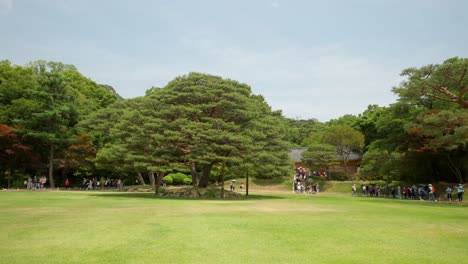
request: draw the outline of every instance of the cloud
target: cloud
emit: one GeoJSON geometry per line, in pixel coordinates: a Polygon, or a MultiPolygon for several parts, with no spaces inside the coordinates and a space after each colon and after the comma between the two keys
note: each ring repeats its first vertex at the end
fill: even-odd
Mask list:
{"type": "Polygon", "coordinates": [[[280,4],[277,2],[272,2],[271,5],[272,8],[276,8],[280,7],[280,4]]]}
{"type": "MultiPolygon", "coordinates": [[[[251,85],[253,92],[264,96],[273,109],[282,110],[285,116],[292,118],[316,118],[323,122],[347,114],[358,114],[363,112],[369,104],[387,105],[396,101],[396,97],[391,93],[391,87],[399,83],[399,72],[403,66],[384,62],[361,55],[353,55],[342,47],[336,44],[312,47],[285,47],[280,49],[255,51],[238,47],[223,47],[219,44],[208,48],[206,43],[215,42],[204,39],[199,47],[204,54],[210,53],[208,66],[199,66],[198,71],[206,72],[237,80],[251,85]]],[[[192,39],[192,47],[196,47],[197,40],[192,39]]]]}
{"type": "Polygon", "coordinates": [[[8,15],[12,13],[13,11],[13,0],[0,0],[0,15],[8,15]]]}

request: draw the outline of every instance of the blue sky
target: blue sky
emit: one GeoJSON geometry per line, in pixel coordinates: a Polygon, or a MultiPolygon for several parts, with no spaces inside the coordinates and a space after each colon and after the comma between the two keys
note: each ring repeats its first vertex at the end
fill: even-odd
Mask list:
{"type": "Polygon", "coordinates": [[[20,66],[39,59],[75,65],[83,74],[99,83],[112,85],[124,98],[141,96],[152,86],[162,87],[177,76],[193,71],[213,74],[247,83],[255,94],[262,94],[274,110],[282,110],[286,117],[303,119],[314,118],[324,122],[344,115],[362,113],[369,104],[387,105],[397,100],[390,90],[402,80],[399,74],[403,69],[441,62],[450,57],[468,57],[468,0],[429,0],[413,1],[387,0],[319,1],[243,0],[155,1],[137,0],[133,1],[49,0],[0,0],[0,60],[7,59],[20,66]]]}

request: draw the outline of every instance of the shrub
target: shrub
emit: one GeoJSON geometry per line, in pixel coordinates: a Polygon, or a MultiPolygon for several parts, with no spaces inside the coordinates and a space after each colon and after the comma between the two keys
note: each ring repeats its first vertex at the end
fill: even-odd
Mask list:
{"type": "Polygon", "coordinates": [[[188,177],[187,176],[184,180],[184,184],[187,185],[191,185],[192,183],[192,179],[188,177]]]}
{"type": "Polygon", "coordinates": [[[176,185],[182,185],[184,184],[184,180],[187,178],[188,178],[185,174],[181,173],[174,173],[176,174],[172,174],[166,175],[172,177],[173,181],[173,184],[176,185]]]}
{"type": "Polygon", "coordinates": [[[329,179],[335,181],[346,181],[350,179],[350,176],[347,175],[343,172],[331,172],[329,176],[329,179]]]}
{"type": "Polygon", "coordinates": [[[26,179],[19,178],[14,180],[10,183],[12,185],[9,187],[14,188],[24,188],[24,180],[26,179]]]}
{"type": "Polygon", "coordinates": [[[163,178],[163,179],[166,183],[167,184],[173,184],[173,178],[169,175],[168,175],[163,178]]]}

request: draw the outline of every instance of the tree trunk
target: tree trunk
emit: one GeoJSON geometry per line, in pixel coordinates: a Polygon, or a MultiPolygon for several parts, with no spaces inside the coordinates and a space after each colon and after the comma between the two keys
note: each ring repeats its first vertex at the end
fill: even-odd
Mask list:
{"type": "Polygon", "coordinates": [[[195,188],[198,184],[198,174],[196,170],[196,166],[195,163],[192,163],[191,166],[191,170],[190,174],[191,173],[192,180],[192,184],[195,188]]]}
{"type": "Polygon", "coordinates": [[[250,195],[249,194],[249,170],[247,170],[246,179],[246,196],[250,195]]]}
{"type": "Polygon", "coordinates": [[[139,184],[144,185],[146,185],[143,177],[141,173],[139,171],[137,174],[137,179],[139,182],[139,184]]]}
{"type": "Polygon", "coordinates": [[[7,189],[10,189],[12,176],[14,175],[12,175],[12,171],[9,167],[5,172],[5,175],[7,175],[8,184],[7,189]]]}
{"type": "Polygon", "coordinates": [[[452,171],[455,175],[459,181],[459,183],[463,183],[464,181],[461,170],[458,167],[453,161],[449,154],[446,155],[446,156],[449,163],[449,166],[452,171]]]}
{"type": "Polygon", "coordinates": [[[159,172],[158,174],[157,172],[155,187],[155,193],[156,195],[159,194],[159,190],[161,183],[161,182],[163,178],[165,173],[163,172],[159,172]]]}
{"type": "Polygon", "coordinates": [[[223,198],[224,198],[224,179],[225,167],[225,163],[223,160],[222,164],[221,177],[221,193],[220,197],[223,198]]]}
{"type": "Polygon", "coordinates": [[[148,172],[148,173],[150,184],[153,188],[155,185],[155,178],[154,173],[155,172],[152,171],[148,172]]]}
{"type": "Polygon", "coordinates": [[[206,188],[208,185],[209,180],[210,178],[210,174],[213,164],[214,163],[208,163],[210,164],[203,165],[202,168],[202,173],[201,177],[199,181],[198,187],[202,188],[206,188]]]}
{"type": "Polygon", "coordinates": [[[53,173],[54,168],[53,164],[54,154],[54,150],[55,150],[53,145],[51,143],[50,147],[49,158],[49,180],[50,188],[55,188],[55,183],[53,173]]]}

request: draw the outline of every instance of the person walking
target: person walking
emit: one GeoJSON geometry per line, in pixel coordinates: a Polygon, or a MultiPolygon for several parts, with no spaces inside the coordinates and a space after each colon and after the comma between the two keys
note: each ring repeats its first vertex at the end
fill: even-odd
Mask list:
{"type": "Polygon", "coordinates": [[[459,203],[463,201],[463,197],[464,189],[461,183],[457,186],[455,186],[456,191],[457,189],[458,201],[459,203]]]}
{"type": "Polygon", "coordinates": [[[435,201],[435,188],[431,185],[433,184],[429,184],[428,186],[429,196],[429,200],[431,201],[435,201]]]}
{"type": "Polygon", "coordinates": [[[452,200],[452,188],[449,186],[448,185],[446,189],[447,197],[448,200],[451,204],[452,200]]]}
{"type": "Polygon", "coordinates": [[[356,190],[357,192],[356,185],[357,184],[353,184],[352,187],[352,196],[356,196],[356,190]]]}

